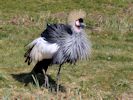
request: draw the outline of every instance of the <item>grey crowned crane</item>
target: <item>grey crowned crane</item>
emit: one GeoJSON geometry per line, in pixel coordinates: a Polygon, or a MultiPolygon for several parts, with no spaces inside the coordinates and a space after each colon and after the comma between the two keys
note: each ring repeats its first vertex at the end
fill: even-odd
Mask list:
{"type": "Polygon", "coordinates": [[[85,12],[81,10],[77,11],[73,11],[69,14],[68,19],[68,24],[53,24],[47,25],[46,29],[41,33],[41,36],[34,40],[26,46],[27,48],[27,50],[24,56],[27,59],[24,61],[28,63],[28,66],[32,61],[36,61],[37,62],[32,71],[33,72],[36,74],[39,73],[43,73],[43,69],[45,71],[45,75],[44,73],[45,79],[45,86],[49,86],[48,78],[46,74],[48,67],[53,64],[57,64],[59,65],[59,69],[57,75],[57,81],[56,79],[57,85],[57,92],[59,88],[58,79],[59,81],[60,72],[61,68],[64,63],[68,63],[73,64],[77,62],[79,60],[87,59],[89,56],[91,52],[91,44],[89,40],[87,38],[86,34],[84,30],[85,25],[84,22],[85,12]]]}

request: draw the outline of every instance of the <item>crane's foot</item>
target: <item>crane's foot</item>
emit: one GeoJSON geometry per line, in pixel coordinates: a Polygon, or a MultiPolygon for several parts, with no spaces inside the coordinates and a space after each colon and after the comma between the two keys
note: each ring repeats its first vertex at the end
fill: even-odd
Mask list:
{"type": "Polygon", "coordinates": [[[56,82],[57,83],[56,88],[57,94],[59,91],[59,83],[60,75],[57,75],[56,82]]]}
{"type": "Polygon", "coordinates": [[[60,76],[60,72],[62,64],[59,66],[59,68],[56,79],[57,85],[56,90],[58,94],[59,91],[59,84],[60,76]]]}
{"type": "Polygon", "coordinates": [[[49,88],[50,87],[49,80],[47,75],[45,75],[45,81],[43,85],[44,87],[49,88]]]}
{"type": "Polygon", "coordinates": [[[59,84],[57,84],[56,89],[57,94],[59,91],[59,84]]]}

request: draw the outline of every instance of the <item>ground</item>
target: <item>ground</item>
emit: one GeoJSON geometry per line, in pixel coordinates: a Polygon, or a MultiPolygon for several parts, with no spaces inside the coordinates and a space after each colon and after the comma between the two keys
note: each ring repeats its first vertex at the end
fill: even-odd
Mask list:
{"type": "Polygon", "coordinates": [[[44,98],[54,100],[58,99],[60,100],[65,99],[82,100],[80,99],[89,100],[112,100],[116,99],[121,100],[133,100],[133,0],[90,0],[88,3],[88,0],[73,1],[69,0],[64,1],[62,0],[30,0],[26,1],[16,0],[0,0],[0,65],[0,99],[6,100],[9,99],[22,99],[27,100],[31,99],[36,100],[43,100],[44,98]],[[39,36],[41,32],[45,29],[46,23],[66,23],[68,13],[75,9],[82,9],[86,11],[87,15],[85,19],[86,25],[87,23],[86,32],[92,43],[92,53],[90,58],[86,61],[80,61],[75,65],[65,64],[62,69],[61,72],[60,86],[61,90],[57,95],[55,91],[54,92],[55,78],[58,69],[58,65],[51,66],[48,70],[48,74],[50,79],[50,83],[53,88],[51,89],[47,89],[41,86],[43,82],[43,75],[33,76],[28,73],[33,69],[34,64],[29,66],[24,63],[24,59],[23,57],[25,50],[24,46],[39,36]]]}

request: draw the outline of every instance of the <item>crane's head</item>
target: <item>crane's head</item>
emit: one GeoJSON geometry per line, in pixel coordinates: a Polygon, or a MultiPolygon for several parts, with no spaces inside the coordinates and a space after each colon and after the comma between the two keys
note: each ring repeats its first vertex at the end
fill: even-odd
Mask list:
{"type": "Polygon", "coordinates": [[[86,26],[83,20],[83,18],[79,18],[79,19],[75,21],[75,26],[80,29],[81,27],[81,29],[85,27],[86,26]]]}
{"type": "Polygon", "coordinates": [[[74,31],[78,32],[82,31],[85,26],[86,26],[83,19],[86,15],[86,13],[82,10],[75,10],[71,12],[70,13],[68,17],[68,24],[72,26],[74,30],[74,31]]]}
{"type": "Polygon", "coordinates": [[[72,26],[75,32],[81,32],[84,28],[86,26],[83,20],[83,18],[79,18],[79,20],[78,18],[72,26]]]}

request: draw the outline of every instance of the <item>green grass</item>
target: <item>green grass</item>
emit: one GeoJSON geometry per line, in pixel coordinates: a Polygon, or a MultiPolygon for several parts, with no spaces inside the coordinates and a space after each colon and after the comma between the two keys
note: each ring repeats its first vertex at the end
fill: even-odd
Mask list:
{"type": "MultiPolygon", "coordinates": [[[[133,42],[133,0],[79,0],[81,1],[75,0],[65,0],[67,1],[60,0],[54,1],[56,0],[30,0],[26,1],[16,0],[0,0],[0,64],[0,99],[6,100],[15,99],[23,99],[30,100],[28,99],[42,100],[43,98],[50,99],[68,99],[79,100],[83,99],[96,100],[112,100],[116,99],[120,100],[123,99],[127,100],[128,98],[133,97],[133,42]],[[61,92],[57,95],[56,93],[44,88],[38,86],[38,80],[41,84],[43,79],[41,75],[37,76],[39,80],[38,79],[34,85],[35,78],[34,80],[31,75],[28,74],[31,70],[35,64],[28,66],[26,63],[25,65],[23,56],[25,51],[24,46],[40,35],[44,28],[47,22],[52,23],[66,23],[68,13],[74,9],[82,9],[87,12],[87,16],[85,20],[86,24],[91,28],[87,28],[86,31],[92,42],[92,54],[90,59],[86,61],[79,61],[75,66],[73,65],[65,64],[61,71],[61,78],[60,83],[62,88],[66,88],[66,92],[61,92]],[[28,82],[29,81],[31,82],[25,86],[24,82],[28,82]]],[[[57,72],[58,66],[54,65],[48,69],[48,74],[54,81],[57,72]]]]}

